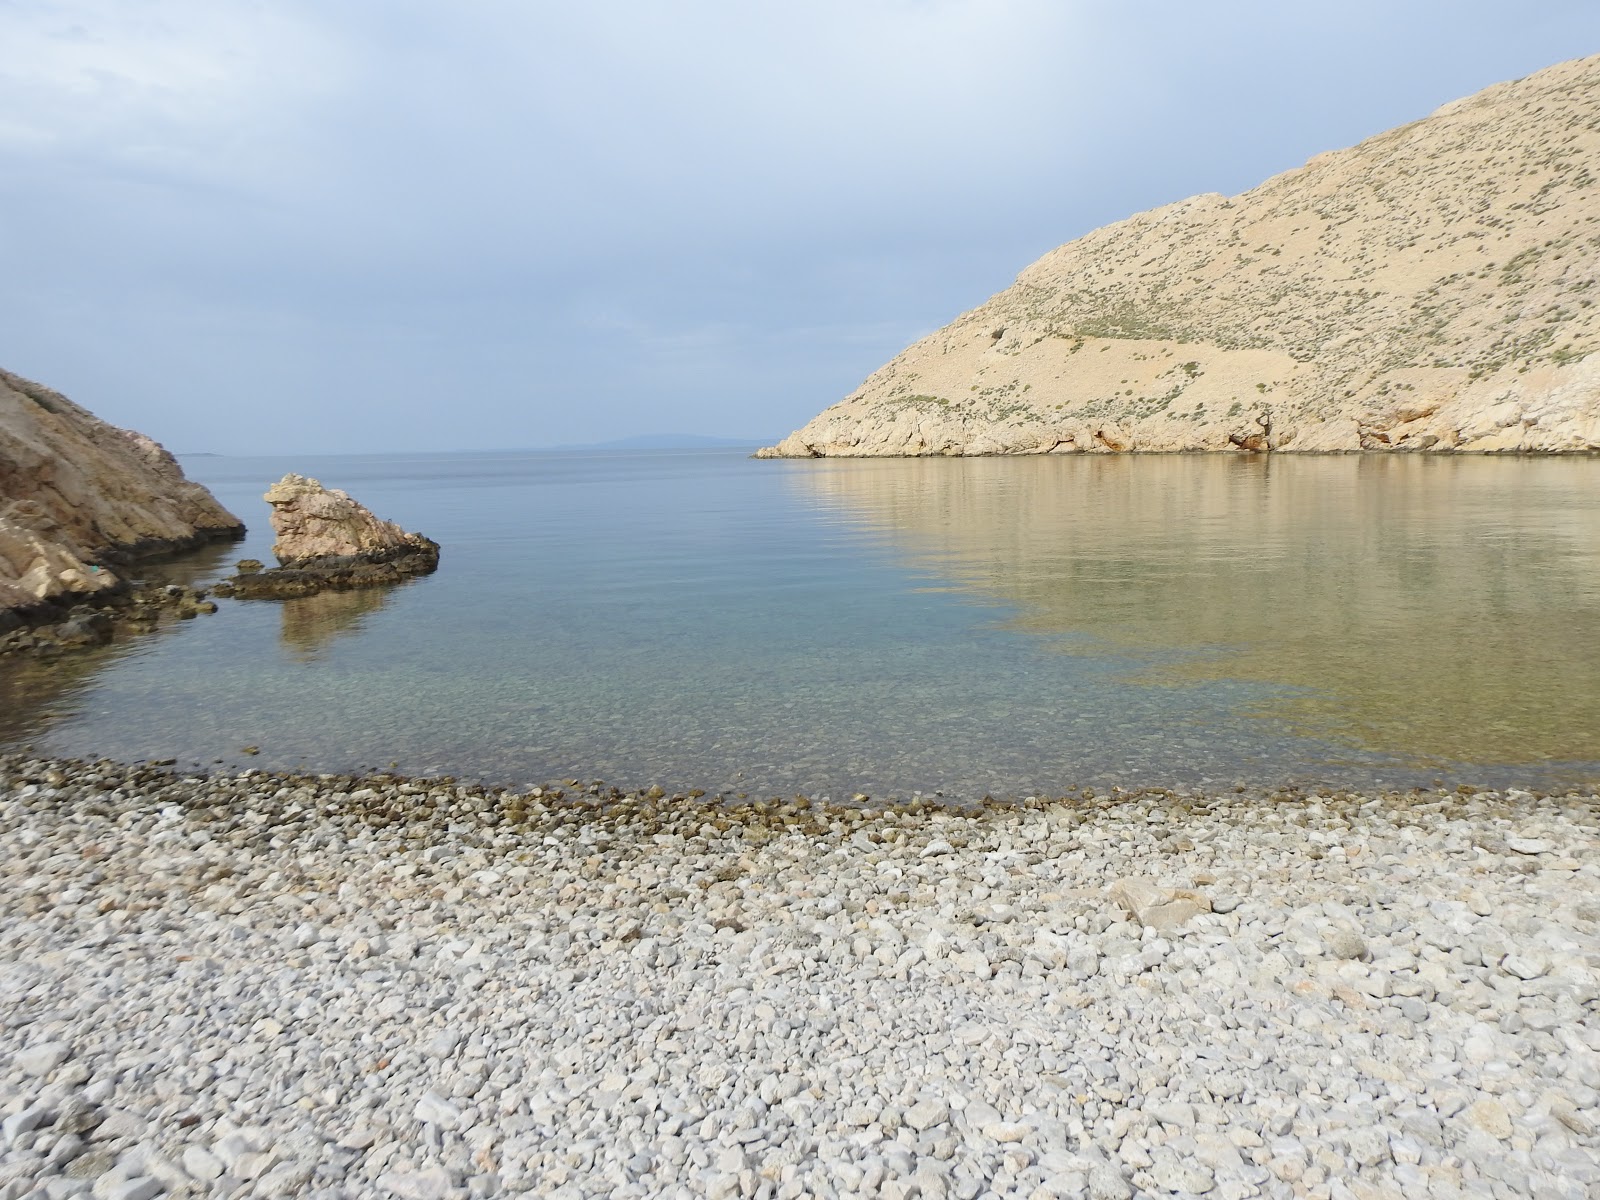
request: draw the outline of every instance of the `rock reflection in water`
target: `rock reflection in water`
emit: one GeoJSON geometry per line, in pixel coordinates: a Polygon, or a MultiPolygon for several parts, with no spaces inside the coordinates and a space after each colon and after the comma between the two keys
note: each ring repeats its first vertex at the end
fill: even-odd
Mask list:
{"type": "Polygon", "coordinates": [[[282,644],[292,657],[303,662],[315,661],[333,640],[361,629],[368,615],[381,609],[389,600],[393,587],[370,587],[352,590],[330,591],[274,602],[282,605],[280,637],[282,644]]]}
{"type": "Polygon", "coordinates": [[[800,493],[882,533],[917,566],[965,588],[1017,605],[1016,626],[1051,637],[1063,651],[1100,642],[1151,654],[1151,671],[1138,680],[1239,678],[1297,688],[1274,713],[1310,733],[1422,759],[1488,763],[1600,761],[1600,460],[1392,457],[1110,456],[1051,459],[825,461],[797,463],[791,477],[800,493]]]}
{"type": "Polygon", "coordinates": [[[133,577],[144,580],[148,584],[173,584],[190,588],[207,586],[230,566],[239,555],[237,543],[212,543],[169,558],[158,558],[139,564],[127,573],[133,577]]]}

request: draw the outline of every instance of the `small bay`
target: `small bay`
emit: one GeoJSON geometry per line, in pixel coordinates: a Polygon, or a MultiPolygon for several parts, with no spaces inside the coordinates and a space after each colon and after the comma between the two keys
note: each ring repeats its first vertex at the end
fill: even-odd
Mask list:
{"type": "Polygon", "coordinates": [[[1158,456],[766,462],[722,450],[188,459],[186,469],[252,526],[247,540],[152,569],[189,582],[217,578],[239,557],[271,558],[263,490],[288,469],[314,475],[444,546],[440,572],[392,590],[334,593],[288,602],[224,602],[221,613],[71,660],[0,665],[0,741],[59,754],[336,771],[386,767],[518,785],[567,778],[750,794],[1017,796],[1089,785],[1220,787],[1238,783],[1401,787],[1444,782],[1557,788],[1600,780],[1600,460],[1589,458],[1158,456]]]}

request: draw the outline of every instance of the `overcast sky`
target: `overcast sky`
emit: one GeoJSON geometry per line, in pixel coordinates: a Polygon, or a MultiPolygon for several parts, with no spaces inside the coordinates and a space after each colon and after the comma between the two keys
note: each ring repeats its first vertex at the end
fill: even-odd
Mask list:
{"type": "Polygon", "coordinates": [[[454,0],[0,0],[0,362],[180,451],[332,452],[527,447],[672,431],[776,439],[842,396],[906,344],[998,291],[1038,255],[1105,222],[1202,191],[1238,192],[1321,151],[1350,144],[1497,81],[1600,50],[1600,4],[1592,0],[1262,0],[790,0],[454,0]]]}

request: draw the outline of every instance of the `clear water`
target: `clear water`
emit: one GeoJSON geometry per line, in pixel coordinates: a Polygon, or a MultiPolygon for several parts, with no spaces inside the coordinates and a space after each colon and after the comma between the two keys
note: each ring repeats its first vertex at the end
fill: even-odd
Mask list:
{"type": "Polygon", "coordinates": [[[566,778],[756,794],[982,796],[1060,792],[1075,785],[1430,784],[1437,780],[1551,788],[1600,782],[1600,459],[1142,457],[766,462],[721,450],[189,460],[185,467],[253,527],[246,543],[206,551],[163,571],[204,582],[241,557],[271,558],[263,489],[290,468],[315,475],[444,545],[440,572],[391,590],[332,594],[290,602],[224,602],[221,613],[50,667],[0,665],[0,742],[63,754],[339,770],[380,767],[514,784],[566,778]]]}

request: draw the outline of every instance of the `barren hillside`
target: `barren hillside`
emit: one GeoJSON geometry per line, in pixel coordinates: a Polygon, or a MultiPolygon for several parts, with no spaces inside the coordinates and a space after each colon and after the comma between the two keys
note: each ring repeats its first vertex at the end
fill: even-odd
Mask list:
{"type": "Polygon", "coordinates": [[[1202,195],[1110,225],[1055,250],[1023,271],[1014,285],[903,352],[851,394],[763,456],[985,454],[1136,450],[1349,450],[1578,451],[1600,449],[1600,308],[1600,56],[1568,62],[1446,105],[1428,118],[1314,159],[1239,196],[1202,195]]]}

